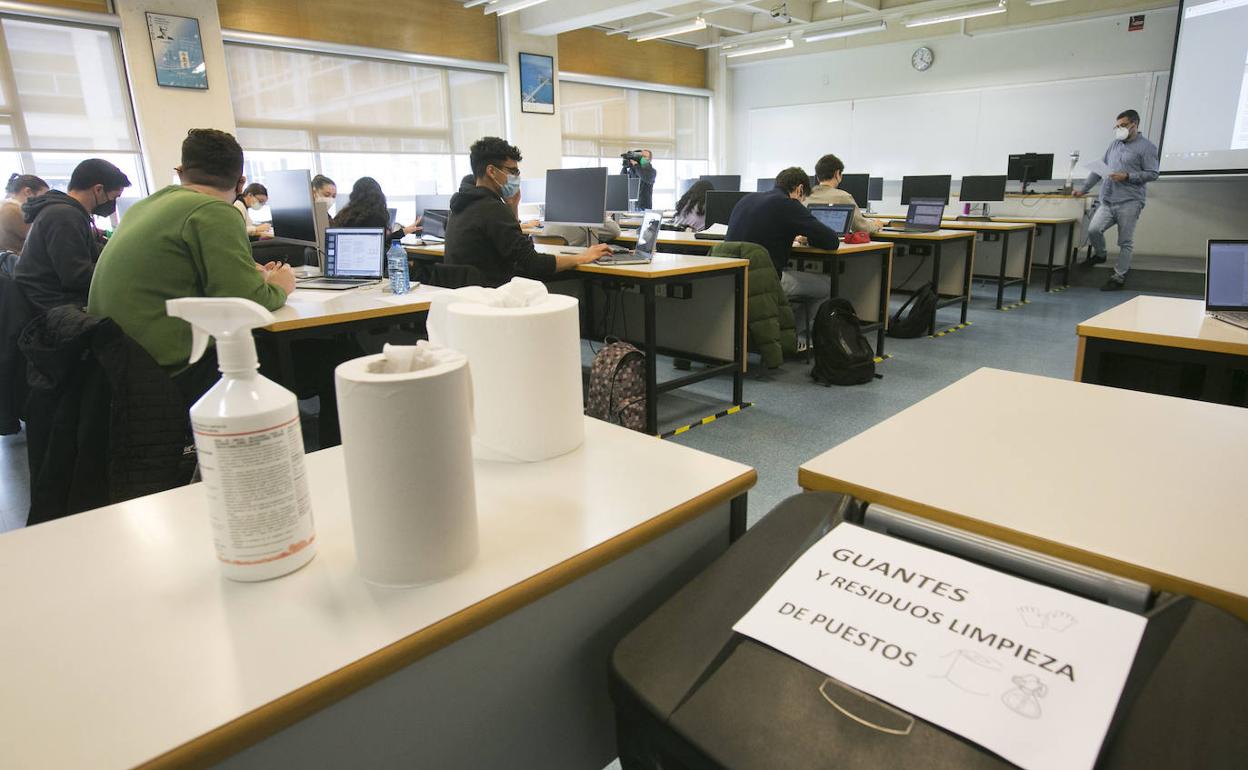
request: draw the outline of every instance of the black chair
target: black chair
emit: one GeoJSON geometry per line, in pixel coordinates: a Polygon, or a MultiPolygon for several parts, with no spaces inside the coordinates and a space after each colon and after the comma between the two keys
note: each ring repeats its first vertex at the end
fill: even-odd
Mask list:
{"type": "Polygon", "coordinates": [[[470,265],[450,265],[443,263],[434,263],[426,267],[427,280],[425,282],[433,286],[454,289],[470,286],[483,285],[483,276],[479,269],[470,265]]]}
{"type": "Polygon", "coordinates": [[[315,249],[300,242],[289,241],[281,238],[254,240],[251,245],[253,258],[257,264],[266,264],[270,262],[282,262],[294,267],[318,264],[315,249]]]}

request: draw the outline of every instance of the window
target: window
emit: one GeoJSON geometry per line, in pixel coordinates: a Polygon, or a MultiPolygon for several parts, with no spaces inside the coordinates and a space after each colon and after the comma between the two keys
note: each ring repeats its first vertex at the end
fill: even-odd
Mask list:
{"type": "Polygon", "coordinates": [[[116,164],[130,179],[133,185],[125,191],[125,197],[135,198],[143,196],[144,178],[133,116],[130,111],[125,75],[116,34],[113,30],[4,18],[0,20],[0,162],[5,180],[13,172],[36,174],[57,189],[66,190],[73,168],[87,157],[99,157],[116,164]]]}
{"type": "Polygon", "coordinates": [[[226,48],[232,99],[248,178],[262,182],[269,169],[305,169],[334,178],[344,199],[357,177],[372,176],[380,183],[402,223],[414,219],[415,195],[454,193],[466,169],[468,148],[481,135],[503,136],[503,78],[497,73],[453,70],[389,61],[363,59],[229,43],[226,48]]]}
{"type": "Polygon", "coordinates": [[[620,153],[634,149],[652,149],[657,174],[653,202],[656,208],[674,208],[678,180],[698,177],[709,172],[709,101],[706,97],[668,94],[652,91],[600,86],[566,81],[561,83],[564,167],[605,166],[614,171],[621,167],[620,153]]]}

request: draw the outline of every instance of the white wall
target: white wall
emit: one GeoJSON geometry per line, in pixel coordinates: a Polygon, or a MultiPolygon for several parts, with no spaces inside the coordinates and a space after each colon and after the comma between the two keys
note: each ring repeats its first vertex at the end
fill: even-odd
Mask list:
{"type": "Polygon", "coordinates": [[[550,115],[521,112],[519,76],[519,52],[549,55],[554,58],[554,73],[559,71],[558,45],[556,36],[541,37],[523,34],[520,30],[519,14],[509,14],[500,19],[500,49],[504,62],[509,68],[506,85],[508,140],[519,148],[524,158],[521,164],[523,176],[528,179],[544,179],[546,170],[562,168],[562,141],[560,109],[562,102],[559,80],[555,77],[555,114],[550,115]]]}
{"type": "MultiPolygon", "coordinates": [[[[955,36],[769,60],[731,66],[729,88],[732,106],[727,172],[749,174],[751,158],[764,156],[785,139],[781,136],[756,140],[760,146],[751,146],[749,129],[752,111],[773,107],[813,105],[905,95],[1030,85],[1083,78],[1128,75],[1151,77],[1169,70],[1177,10],[1148,12],[1144,31],[1127,32],[1125,16],[971,37],[955,36]],[[935,52],[935,65],[921,74],[910,66],[910,54],[921,43],[935,52]]],[[[1149,186],[1150,204],[1136,234],[1136,253],[1203,258],[1206,237],[1248,237],[1248,224],[1236,202],[1248,198],[1248,179],[1195,180],[1167,178],[1149,186]]],[[[986,129],[1002,134],[1035,135],[1036,129],[1052,125],[1056,134],[1070,123],[1090,120],[1085,107],[1076,114],[1047,109],[1044,114],[1021,114],[986,129]]],[[[1104,115],[1094,116],[1105,124],[1103,141],[1108,146],[1113,118],[1122,108],[1135,107],[1144,112],[1145,133],[1159,139],[1160,125],[1148,125],[1161,113],[1158,104],[1104,104],[1104,115]]],[[[895,116],[896,124],[914,132],[939,132],[938,117],[906,109],[895,116]]],[[[829,130],[824,151],[838,153],[848,166],[862,168],[852,155],[849,138],[829,130]]],[[[1103,152],[1102,147],[1081,148],[1084,161],[1103,152]]],[[[1054,175],[1064,177],[1067,161],[1056,157],[1054,175]]],[[[947,168],[956,178],[965,173],[983,173],[982,169],[947,168]]],[[[795,121],[812,108],[794,109],[795,121]]],[[[810,172],[816,158],[802,161],[810,172]]],[[[905,98],[894,103],[909,105],[918,102],[905,98]]],[[[1036,147],[1019,146],[1013,151],[1033,151],[1036,147]]]]}
{"type": "Polygon", "coordinates": [[[113,0],[114,9],[121,19],[121,38],[149,190],[153,192],[169,184],[174,167],[180,164],[181,143],[190,128],[214,128],[236,133],[235,121],[230,98],[224,51],[216,3],[208,0],[113,0]],[[198,18],[207,68],[209,88],[205,91],[161,87],[156,84],[154,62],[144,14],[149,11],[198,18]]]}

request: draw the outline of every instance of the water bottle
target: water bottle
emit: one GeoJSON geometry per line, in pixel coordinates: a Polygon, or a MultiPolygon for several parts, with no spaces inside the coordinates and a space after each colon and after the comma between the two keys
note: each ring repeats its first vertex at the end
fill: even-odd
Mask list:
{"type": "Polygon", "coordinates": [[[410,287],[407,254],[399,240],[393,240],[387,254],[387,266],[392,293],[396,295],[408,294],[410,287]]]}

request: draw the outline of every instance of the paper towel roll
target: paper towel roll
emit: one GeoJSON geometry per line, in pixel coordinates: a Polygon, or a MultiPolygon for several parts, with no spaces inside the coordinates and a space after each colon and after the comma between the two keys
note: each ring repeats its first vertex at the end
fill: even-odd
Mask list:
{"type": "Polygon", "coordinates": [[[578,302],[574,297],[548,294],[541,283],[519,279],[498,290],[475,288],[434,296],[429,321],[430,338],[467,355],[471,366],[476,430],[473,445],[477,458],[518,462],[537,462],[577,449],[584,441],[583,405],[578,302]]]}
{"type": "Polygon", "coordinates": [[[469,566],[478,552],[478,537],[472,451],[472,396],[467,358],[463,354],[423,342],[418,347],[386,347],[385,353],[351,360],[337,367],[335,374],[348,494],[359,570],[365,580],[385,586],[413,586],[447,577],[469,566]]]}

